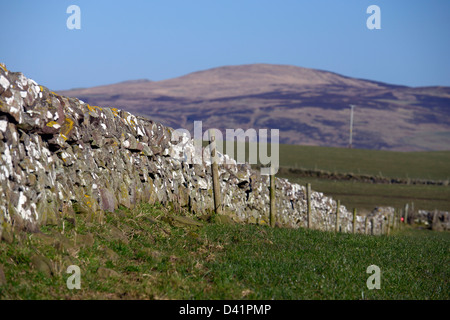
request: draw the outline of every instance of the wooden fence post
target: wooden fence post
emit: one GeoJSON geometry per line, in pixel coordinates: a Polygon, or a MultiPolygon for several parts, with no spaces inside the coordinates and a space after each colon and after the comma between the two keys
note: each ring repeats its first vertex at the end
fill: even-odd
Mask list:
{"type": "Polygon", "coordinates": [[[270,179],[270,225],[271,227],[275,227],[276,205],[275,207],[275,176],[272,172],[272,168],[271,170],[270,179]]]}
{"type": "Polygon", "coordinates": [[[352,229],[354,235],[356,232],[356,215],[357,211],[355,207],[353,210],[353,220],[352,229]]]}
{"type": "Polygon", "coordinates": [[[391,218],[389,214],[387,217],[387,235],[391,234],[390,233],[391,221],[391,218]]]}
{"type": "Polygon", "coordinates": [[[365,221],[365,228],[364,232],[367,236],[368,232],[368,216],[366,216],[365,221]]]}
{"type": "Polygon", "coordinates": [[[312,228],[311,215],[311,184],[309,183],[308,182],[306,186],[307,198],[307,225],[308,229],[310,229],[312,228]]]}
{"type": "Polygon", "coordinates": [[[339,223],[340,224],[339,218],[340,214],[340,200],[337,200],[336,217],[336,221],[335,232],[339,232],[340,227],[339,223]]]}
{"type": "Polygon", "coordinates": [[[436,225],[438,218],[438,211],[439,210],[435,209],[433,215],[431,228],[432,228],[433,231],[436,227],[436,225]]]}
{"type": "Polygon", "coordinates": [[[397,208],[394,208],[394,215],[393,220],[394,220],[392,225],[394,226],[394,230],[397,230],[398,228],[398,212],[397,208]]]}
{"type": "Polygon", "coordinates": [[[213,129],[210,129],[209,132],[210,137],[211,157],[211,166],[213,185],[214,208],[215,213],[218,214],[222,214],[221,210],[220,189],[218,169],[218,161],[216,151],[216,147],[215,134],[213,129]]]}
{"type": "Polygon", "coordinates": [[[408,204],[405,204],[404,213],[405,217],[404,220],[405,218],[405,223],[409,222],[408,221],[408,213],[409,209],[408,211],[409,207],[408,204]]]}

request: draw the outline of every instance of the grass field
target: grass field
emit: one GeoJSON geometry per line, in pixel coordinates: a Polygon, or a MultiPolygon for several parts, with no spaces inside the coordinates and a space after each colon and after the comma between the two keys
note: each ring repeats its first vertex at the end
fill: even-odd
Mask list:
{"type": "MultiPolygon", "coordinates": [[[[366,183],[359,181],[344,181],[306,177],[300,177],[294,174],[285,173],[277,175],[303,185],[311,182],[313,190],[319,191],[338,199],[349,208],[366,209],[371,210],[377,206],[390,206],[401,208],[407,203],[414,203],[415,209],[434,210],[434,209],[450,211],[450,187],[448,183],[450,179],[450,151],[416,152],[399,152],[359,149],[288,145],[279,144],[279,159],[281,167],[290,168],[300,168],[310,170],[320,170],[335,173],[376,176],[380,177],[440,181],[447,181],[447,185],[423,185],[377,184],[366,183]]],[[[247,162],[250,148],[248,142],[244,147],[247,162]]],[[[234,153],[236,158],[238,144],[236,143],[234,153]]]]}
{"type": "MultiPolygon", "coordinates": [[[[305,169],[318,170],[340,173],[349,173],[396,178],[424,179],[425,180],[450,180],[450,151],[408,152],[400,152],[376,150],[310,146],[291,145],[279,144],[279,159],[281,167],[301,168],[305,169]]],[[[234,153],[236,159],[237,151],[237,146],[242,146],[246,156],[244,160],[249,161],[249,152],[250,148],[248,143],[243,144],[235,143],[234,153]]],[[[252,144],[259,153],[258,144],[252,144]]],[[[228,152],[224,145],[224,153],[228,152]]],[[[268,147],[270,155],[270,144],[268,147]]],[[[205,141],[204,145],[208,145],[205,141]]]]}
{"type": "Polygon", "coordinates": [[[299,167],[307,169],[318,169],[333,172],[363,174],[396,178],[424,179],[429,180],[450,180],[450,151],[414,152],[400,152],[360,149],[333,148],[329,147],[301,146],[280,145],[280,165],[287,167],[299,167]]]}
{"type": "Polygon", "coordinates": [[[403,208],[406,203],[414,203],[415,209],[431,210],[438,209],[436,210],[450,211],[450,187],[437,186],[431,185],[408,185],[386,184],[373,184],[354,181],[341,181],[311,178],[299,178],[294,176],[284,175],[279,176],[287,178],[292,182],[302,184],[311,183],[313,189],[324,193],[338,200],[348,208],[352,208],[365,209],[370,211],[378,206],[391,206],[397,208],[403,208]]]}
{"type": "Polygon", "coordinates": [[[272,229],[266,226],[234,224],[203,223],[200,227],[178,222],[170,217],[174,213],[160,206],[142,205],[133,210],[120,210],[107,216],[103,224],[86,222],[86,217],[78,215],[73,224],[66,221],[64,235],[61,227],[49,226],[43,228],[44,235],[18,233],[12,243],[0,242],[0,264],[5,274],[6,284],[0,285],[0,299],[295,299],[450,299],[450,271],[448,267],[450,260],[450,233],[405,229],[389,237],[346,234],[295,229],[272,229]],[[79,266],[81,271],[81,289],[68,290],[66,283],[69,276],[65,270],[72,264],[79,266]],[[365,284],[369,276],[366,272],[369,265],[377,265],[381,271],[381,289],[369,290],[365,284]]]}

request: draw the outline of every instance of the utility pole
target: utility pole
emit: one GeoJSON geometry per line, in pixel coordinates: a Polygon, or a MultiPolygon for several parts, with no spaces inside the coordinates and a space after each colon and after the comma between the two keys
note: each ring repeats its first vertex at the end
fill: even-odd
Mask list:
{"type": "Polygon", "coordinates": [[[350,119],[350,129],[349,144],[349,148],[352,148],[352,138],[353,122],[353,117],[354,105],[350,105],[351,110],[350,119]]]}

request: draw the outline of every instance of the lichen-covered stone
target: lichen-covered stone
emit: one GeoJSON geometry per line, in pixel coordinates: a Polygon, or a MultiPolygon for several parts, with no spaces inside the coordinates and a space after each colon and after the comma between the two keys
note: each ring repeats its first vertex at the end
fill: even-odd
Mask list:
{"type": "Polygon", "coordinates": [[[53,269],[51,263],[51,261],[47,258],[43,256],[39,255],[33,255],[31,258],[31,263],[36,270],[40,272],[41,272],[48,277],[51,277],[53,274],[53,269]]]}
{"type": "Polygon", "coordinates": [[[9,244],[12,244],[14,240],[14,234],[10,225],[6,224],[5,224],[0,235],[0,240],[4,241],[9,244]]]}
{"type": "Polygon", "coordinates": [[[105,279],[113,277],[119,277],[120,275],[119,273],[111,269],[109,269],[104,267],[100,267],[97,271],[97,274],[100,278],[105,279]]]}
{"type": "Polygon", "coordinates": [[[4,269],[2,264],[0,264],[0,286],[3,286],[7,284],[6,275],[5,277],[4,269]]]}
{"type": "Polygon", "coordinates": [[[89,233],[85,235],[79,234],[77,234],[75,238],[75,243],[77,246],[84,247],[88,247],[88,248],[93,246],[95,240],[92,234],[89,233]]]}

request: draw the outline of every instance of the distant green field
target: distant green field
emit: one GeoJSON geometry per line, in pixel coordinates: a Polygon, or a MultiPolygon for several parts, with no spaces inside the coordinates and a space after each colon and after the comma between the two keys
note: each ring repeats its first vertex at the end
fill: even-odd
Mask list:
{"type": "Polygon", "coordinates": [[[287,178],[292,182],[304,185],[310,182],[313,190],[319,191],[338,200],[349,209],[354,208],[371,210],[378,206],[390,206],[398,208],[403,208],[406,203],[414,203],[415,209],[432,210],[436,209],[439,210],[450,211],[450,186],[421,185],[378,184],[367,183],[355,181],[341,181],[311,178],[301,178],[285,175],[281,175],[281,177],[287,178]]]}
{"type": "MultiPolygon", "coordinates": [[[[287,167],[329,171],[329,172],[361,174],[394,178],[426,179],[427,180],[450,180],[450,151],[410,152],[400,152],[376,150],[310,146],[304,146],[279,144],[279,159],[281,167],[287,167]]],[[[245,159],[249,162],[249,144],[245,143],[245,159]]],[[[237,154],[237,145],[243,145],[236,143],[234,153],[235,159],[237,154]]],[[[251,144],[258,150],[259,145],[251,144]]],[[[224,147],[224,152],[228,153],[226,147],[224,147]]]]}
{"type": "MultiPolygon", "coordinates": [[[[340,148],[330,147],[307,146],[279,144],[279,154],[280,166],[285,167],[300,168],[316,170],[323,170],[331,172],[362,174],[395,178],[425,179],[428,180],[450,180],[450,151],[405,152],[400,152],[377,150],[340,148]]],[[[245,142],[245,160],[249,162],[249,144],[245,142]]],[[[237,155],[237,146],[243,144],[235,143],[234,155],[235,159],[237,155]]],[[[252,143],[257,151],[260,145],[252,143]]],[[[224,152],[229,153],[224,145],[224,152]]],[[[206,141],[203,145],[207,145],[206,141]]]]}
{"type": "MultiPolygon", "coordinates": [[[[450,151],[416,152],[400,152],[360,149],[289,145],[279,144],[279,159],[281,167],[294,168],[300,168],[310,170],[320,170],[335,173],[351,173],[357,175],[366,175],[389,178],[394,178],[443,181],[450,181],[450,151]]],[[[319,191],[341,200],[343,204],[350,208],[366,209],[370,210],[377,206],[387,206],[402,207],[407,203],[414,202],[416,209],[432,210],[436,209],[450,211],[450,186],[420,185],[406,185],[374,184],[357,181],[342,181],[301,177],[294,174],[285,173],[277,175],[303,185],[311,182],[313,190],[319,191]]],[[[258,145],[245,143],[245,160],[249,162],[249,151],[252,146],[258,151],[258,145]]],[[[236,159],[238,143],[234,147],[234,155],[236,159]]],[[[225,147],[224,153],[229,153],[225,147]]]]}
{"type": "Polygon", "coordinates": [[[430,180],[450,180],[450,151],[416,152],[400,152],[358,149],[354,149],[308,146],[302,146],[280,145],[280,165],[287,167],[296,167],[308,169],[318,169],[333,172],[363,174],[395,178],[425,179],[430,180]]]}

